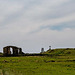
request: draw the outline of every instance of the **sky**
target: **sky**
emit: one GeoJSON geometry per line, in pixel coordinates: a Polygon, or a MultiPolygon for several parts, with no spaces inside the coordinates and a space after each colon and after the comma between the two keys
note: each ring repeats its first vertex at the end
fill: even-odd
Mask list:
{"type": "Polygon", "coordinates": [[[49,49],[49,46],[52,46],[52,49],[57,48],[75,48],[75,0],[0,0],[0,49],[1,53],[3,51],[3,47],[12,45],[13,46],[21,47],[23,51],[23,52],[28,53],[39,53],[41,50],[42,47],[43,49],[44,47],[45,51],[49,49]]]}

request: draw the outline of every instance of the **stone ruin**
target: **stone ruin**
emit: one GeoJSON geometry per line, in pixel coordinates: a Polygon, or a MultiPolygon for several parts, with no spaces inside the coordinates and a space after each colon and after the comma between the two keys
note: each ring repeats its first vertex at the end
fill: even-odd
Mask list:
{"type": "Polygon", "coordinates": [[[5,56],[10,55],[15,55],[13,56],[18,55],[24,53],[22,52],[22,48],[19,48],[15,46],[7,46],[3,48],[3,53],[5,56]]]}
{"type": "Polygon", "coordinates": [[[41,48],[41,53],[45,52],[44,51],[44,48],[41,48]]]}

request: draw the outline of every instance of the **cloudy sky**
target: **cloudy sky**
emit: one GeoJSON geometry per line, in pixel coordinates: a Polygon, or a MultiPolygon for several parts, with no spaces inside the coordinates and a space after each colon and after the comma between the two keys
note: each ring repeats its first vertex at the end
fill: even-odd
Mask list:
{"type": "Polygon", "coordinates": [[[35,52],[40,52],[41,48],[44,47],[46,51],[49,47],[50,46],[52,46],[52,48],[62,48],[71,47],[75,47],[75,0],[0,0],[0,51],[2,51],[2,48],[8,45],[19,46],[17,47],[22,47],[23,51],[24,52],[28,53],[35,52]]]}

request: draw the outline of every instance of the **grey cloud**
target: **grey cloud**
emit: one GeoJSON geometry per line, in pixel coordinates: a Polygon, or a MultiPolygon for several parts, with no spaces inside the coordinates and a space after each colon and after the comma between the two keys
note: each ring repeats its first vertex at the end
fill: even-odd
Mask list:
{"type": "Polygon", "coordinates": [[[0,0],[0,41],[1,39],[0,44],[0,46],[1,48],[6,45],[13,45],[22,46],[24,50],[25,49],[28,49],[24,51],[31,52],[39,52],[40,48],[40,47],[44,46],[45,48],[49,45],[53,45],[53,47],[58,46],[74,46],[74,41],[75,35],[74,37],[75,29],[75,25],[74,27],[75,21],[74,23],[75,19],[75,1],[73,0],[42,0],[44,1],[40,0],[36,0],[38,1],[32,0],[0,0]],[[62,31],[58,31],[59,28],[62,31]],[[68,43],[71,42],[70,44],[68,43]],[[58,43],[63,43],[61,44],[58,43]],[[65,42],[66,40],[66,44],[65,42]],[[43,44],[45,45],[42,45],[43,44]]]}

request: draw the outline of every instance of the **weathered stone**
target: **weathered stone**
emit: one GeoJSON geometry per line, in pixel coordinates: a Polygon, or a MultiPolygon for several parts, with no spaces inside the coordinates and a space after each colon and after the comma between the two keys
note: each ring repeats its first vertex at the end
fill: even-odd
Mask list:
{"type": "Polygon", "coordinates": [[[7,46],[3,48],[3,54],[6,55],[11,55],[11,52],[13,56],[14,55],[22,54],[22,49],[15,46],[7,46]],[[9,49],[12,48],[12,51],[9,49]]]}

